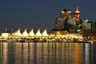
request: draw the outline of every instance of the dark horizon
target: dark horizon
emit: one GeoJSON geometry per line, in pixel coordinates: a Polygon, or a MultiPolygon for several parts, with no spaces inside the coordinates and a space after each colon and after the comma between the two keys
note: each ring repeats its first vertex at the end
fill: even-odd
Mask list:
{"type": "Polygon", "coordinates": [[[57,1],[49,0],[47,1],[43,0],[37,1],[39,0],[15,0],[17,1],[9,0],[1,0],[0,3],[0,28],[9,28],[9,30],[11,26],[11,28],[15,28],[20,27],[21,29],[26,28],[30,29],[32,28],[36,30],[36,29],[40,28],[41,30],[45,28],[47,28],[49,30],[53,27],[55,19],[57,18],[55,17],[58,17],[60,11],[64,9],[65,8],[71,9],[73,13],[73,11],[74,11],[76,7],[80,7],[79,8],[81,12],[81,17],[82,19],[86,19],[86,18],[92,21],[95,21],[96,20],[95,18],[96,12],[95,14],[96,9],[93,7],[96,5],[95,3],[96,1],[94,0],[90,1],[92,0],[55,0],[57,1]]]}

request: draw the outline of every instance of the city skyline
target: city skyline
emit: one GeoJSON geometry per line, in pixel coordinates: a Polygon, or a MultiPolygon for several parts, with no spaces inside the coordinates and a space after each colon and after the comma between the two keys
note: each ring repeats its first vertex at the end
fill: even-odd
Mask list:
{"type": "Polygon", "coordinates": [[[10,0],[6,1],[8,0],[3,0],[5,1],[1,1],[0,4],[0,23],[1,21],[0,25],[1,29],[2,27],[4,28],[8,27],[7,28],[13,27],[16,28],[14,27],[26,28],[30,28],[39,29],[37,28],[43,29],[47,28],[48,29],[52,28],[55,20],[56,18],[59,14],[59,12],[65,8],[71,9],[72,11],[73,12],[77,6],[78,6],[81,12],[81,18],[84,19],[88,18],[89,20],[94,21],[96,20],[95,18],[96,12],[95,14],[96,9],[94,9],[95,1],[96,0],[91,1],[85,0],[84,1],[78,0],[58,0],[54,1],[48,0],[49,1],[41,0],[43,1],[32,0],[34,1],[29,0],[25,1],[21,0],[20,1],[18,0],[14,1],[10,0]]]}

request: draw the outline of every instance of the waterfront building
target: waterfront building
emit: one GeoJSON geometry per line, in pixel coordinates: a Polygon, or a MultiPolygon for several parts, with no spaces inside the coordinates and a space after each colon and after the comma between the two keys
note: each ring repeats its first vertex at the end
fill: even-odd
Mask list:
{"type": "Polygon", "coordinates": [[[78,7],[77,7],[75,11],[74,12],[74,17],[78,20],[80,20],[80,11],[78,7]]]}
{"type": "MultiPolygon", "coordinates": [[[[93,26],[88,22],[87,21],[89,20],[82,21],[80,17],[80,11],[77,7],[75,11],[73,16],[71,10],[67,9],[62,10],[56,20],[55,23],[53,30],[49,33],[48,34],[46,28],[42,33],[39,28],[35,34],[33,28],[29,33],[26,28],[21,34],[20,28],[15,32],[11,34],[12,33],[2,33],[0,39],[1,42],[4,38],[5,39],[7,40],[5,41],[9,43],[0,43],[0,59],[4,59],[3,60],[0,64],[18,64],[93,64],[93,58],[92,53],[93,55],[93,48],[92,50],[93,44],[94,43],[90,42],[84,41],[82,32],[86,30],[94,30],[96,28],[95,25],[93,26]],[[94,29],[91,28],[94,27],[94,29]],[[15,38],[16,36],[16,40],[15,38]],[[17,38],[18,37],[20,38],[17,38]],[[10,43],[11,42],[13,43],[10,43]]],[[[84,33],[87,35],[88,35],[85,31],[84,33]]]]}
{"type": "Polygon", "coordinates": [[[3,33],[2,32],[1,37],[5,38],[9,36],[11,34],[9,33],[3,33]]]}
{"type": "Polygon", "coordinates": [[[42,36],[42,35],[39,28],[36,33],[36,36],[42,36]]]}
{"type": "Polygon", "coordinates": [[[42,36],[48,36],[47,30],[46,29],[42,32],[42,36]]]}
{"type": "Polygon", "coordinates": [[[60,14],[56,19],[55,24],[52,31],[63,31],[74,32],[78,32],[78,33],[82,32],[82,24],[83,22],[80,17],[80,12],[79,8],[76,8],[75,12],[74,10],[74,14],[73,16],[71,10],[65,9],[64,10],[60,12],[60,14]]]}
{"type": "Polygon", "coordinates": [[[12,36],[22,36],[20,29],[20,27],[17,31],[12,33],[12,36]]]}
{"type": "Polygon", "coordinates": [[[90,21],[86,19],[86,21],[85,19],[82,25],[82,29],[84,37],[85,36],[89,36],[92,32],[92,22],[90,22],[90,21]]]}
{"type": "Polygon", "coordinates": [[[35,36],[33,29],[31,29],[31,31],[29,33],[30,36],[35,36]]]}
{"type": "Polygon", "coordinates": [[[96,22],[92,22],[92,33],[96,34],[96,22]]]}
{"type": "Polygon", "coordinates": [[[29,36],[28,31],[27,33],[27,29],[26,28],[22,34],[22,36],[25,36],[23,37],[28,36],[29,36]]]}

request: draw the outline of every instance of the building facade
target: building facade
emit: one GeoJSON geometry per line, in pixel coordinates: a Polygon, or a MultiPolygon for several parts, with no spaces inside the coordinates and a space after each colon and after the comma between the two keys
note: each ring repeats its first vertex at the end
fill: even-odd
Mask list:
{"type": "Polygon", "coordinates": [[[59,15],[56,19],[55,24],[53,30],[54,31],[62,31],[75,32],[81,32],[82,28],[82,22],[83,22],[80,17],[80,12],[79,8],[75,8],[77,9],[73,12],[73,16],[71,10],[67,9],[62,10],[59,15]]]}

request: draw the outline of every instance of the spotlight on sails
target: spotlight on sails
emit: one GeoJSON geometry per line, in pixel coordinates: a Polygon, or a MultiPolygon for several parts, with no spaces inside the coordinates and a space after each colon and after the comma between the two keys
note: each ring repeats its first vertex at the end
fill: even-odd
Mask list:
{"type": "Polygon", "coordinates": [[[27,30],[26,28],[22,34],[22,36],[29,36],[29,35],[27,31],[27,30]]]}
{"type": "Polygon", "coordinates": [[[40,34],[40,29],[38,29],[36,33],[36,36],[42,36],[41,32],[40,34]]]}
{"type": "Polygon", "coordinates": [[[33,29],[31,29],[31,31],[29,33],[30,36],[35,36],[33,29]]]}
{"type": "Polygon", "coordinates": [[[17,31],[12,34],[14,36],[22,36],[20,29],[17,30],[17,31]]]}
{"type": "Polygon", "coordinates": [[[47,30],[46,29],[42,32],[42,36],[48,36],[47,30]]]}

